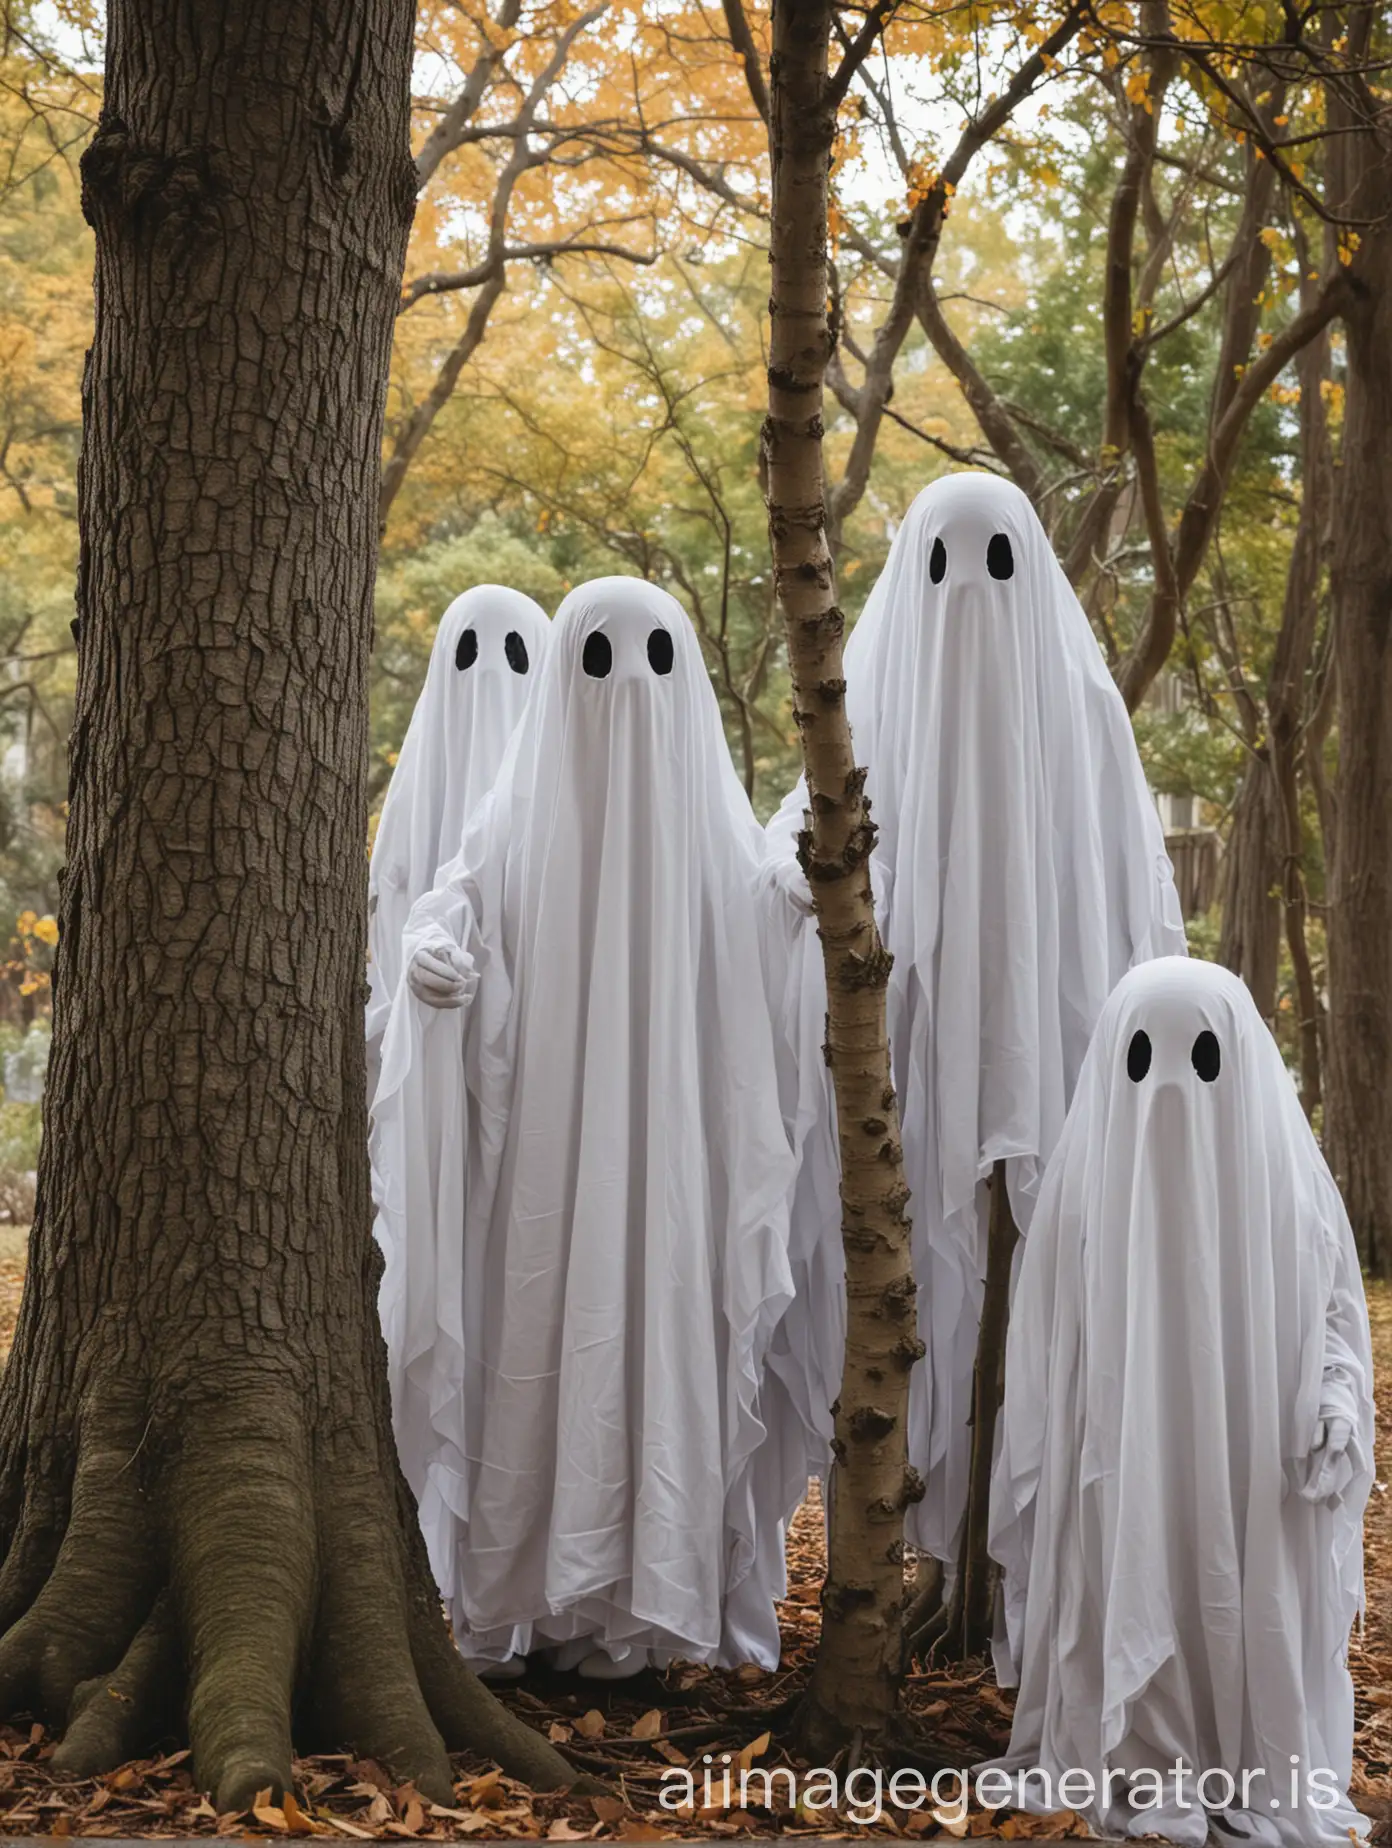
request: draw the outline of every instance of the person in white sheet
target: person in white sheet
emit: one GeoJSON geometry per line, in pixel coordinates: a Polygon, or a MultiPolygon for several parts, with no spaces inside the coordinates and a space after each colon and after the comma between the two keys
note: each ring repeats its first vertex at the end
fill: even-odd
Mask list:
{"type": "Polygon", "coordinates": [[[534,600],[503,585],[475,586],[454,599],[440,618],[423,684],[385,798],[371,854],[369,876],[369,998],[367,1024],[372,1070],[401,971],[401,936],[412,905],[433,885],[437,870],[458,851],[465,823],[496,777],[506,744],[525,706],[547,644],[550,623],[534,600]]]}
{"type": "MultiPolygon", "coordinates": [[[[954,1567],[959,1557],[971,1451],[972,1384],[986,1264],[989,1176],[1003,1159],[1015,1223],[1026,1232],[1040,1174],[1057,1138],[1092,1029],[1111,987],[1132,964],[1185,947],[1182,920],[1156,809],[1146,787],[1128,716],[1083,613],[1024,494],[985,473],[939,479],[914,499],[845,652],[848,716],[879,835],[871,866],[882,937],[894,960],[887,999],[889,1036],[901,1119],[921,1336],[928,1350],[910,1382],[909,1455],[927,1490],[906,1521],[909,1542],[954,1567]]],[[[809,918],[791,962],[786,1009],[800,1053],[784,1071],[801,1163],[791,1236],[798,1297],[778,1337],[775,1361],[809,1428],[809,1469],[823,1475],[844,1345],[844,1292],[833,1095],[819,1050],[826,1002],[821,946],[809,918]]],[[[808,798],[801,782],[768,825],[775,877],[786,888],[806,887],[795,858],[808,798]]]]}
{"type": "Polygon", "coordinates": [[[1354,1697],[1345,1654],[1362,1593],[1362,1518],[1373,1477],[1372,1357],[1367,1313],[1351,1227],[1277,1048],[1240,979],[1217,966],[1168,958],[1132,972],[1119,984],[1100,1020],[1063,1134],[1046,1173],[1025,1250],[1010,1327],[1002,1440],[993,1485],[991,1551],[1006,1569],[997,1668],[1003,1684],[1020,1683],[1006,1769],[1083,1770],[1096,1782],[1088,1817],[1103,1834],[1157,1832],[1176,1842],[1203,1843],[1210,1824],[1221,1840],[1290,1845],[1345,1842],[1365,1827],[1349,1801],[1354,1697]]]}
{"type": "Polygon", "coordinates": [[[397,1406],[397,1431],[436,1573],[463,1653],[477,1664],[506,1668],[534,1649],[557,1647],[557,1664],[608,1677],[673,1660],[775,1665],[784,1550],[779,1514],[759,1518],[760,1376],[769,1334],[791,1294],[785,1242],[793,1157],[780,1111],[757,893],[765,843],[728,754],[717,704],[691,623],[671,596],[641,581],[613,577],[580,586],[563,601],[532,701],[458,856],[413,910],[403,939],[407,973],[389,1021],[374,1117],[374,1160],[383,1176],[384,1307],[400,1300],[400,1275],[423,1264],[435,1280],[429,1320],[404,1329],[383,1309],[412,1391],[397,1406]],[[456,1126],[467,1093],[467,1170],[456,1126]]]}

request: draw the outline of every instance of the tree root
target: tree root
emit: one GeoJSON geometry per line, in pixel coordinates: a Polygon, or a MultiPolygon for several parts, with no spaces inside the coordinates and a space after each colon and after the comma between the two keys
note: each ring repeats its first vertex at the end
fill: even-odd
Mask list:
{"type": "Polygon", "coordinates": [[[73,1696],[67,1730],[50,1763],[55,1771],[80,1778],[96,1777],[143,1753],[162,1735],[176,1731],[179,1725],[180,1656],[177,1625],[170,1594],[164,1590],[113,1675],[81,1683],[73,1696]]]}
{"type": "Polygon", "coordinates": [[[148,1418],[86,1420],[69,1496],[28,1494],[0,1576],[0,1588],[31,1597],[0,1639],[0,1714],[33,1713],[64,1733],[54,1768],[76,1776],[95,1776],[187,1729],[195,1776],[223,1814],[246,1811],[262,1789],[280,1797],[292,1782],[292,1720],[307,1749],[344,1749],[377,1759],[432,1801],[452,1802],[451,1748],[477,1750],[535,1789],[605,1789],[504,1708],[457,1656],[430,1579],[413,1507],[372,1418],[309,1439],[299,1397],[263,1375],[253,1386],[184,1406],[174,1422],[184,1441],[153,1456],[141,1455],[148,1418]],[[45,1504],[60,1527],[34,1519],[45,1504]]]}
{"type": "Polygon", "coordinates": [[[29,1710],[51,1727],[65,1724],[76,1687],[116,1665],[148,1613],[158,1587],[158,1565],[150,1545],[147,1518],[137,1480],[127,1468],[139,1436],[125,1421],[92,1416],[91,1433],[80,1450],[72,1491],[70,1514],[52,1571],[27,1609],[0,1639],[0,1711],[29,1710]]]}
{"type": "Polygon", "coordinates": [[[905,1670],[923,1655],[924,1641],[943,1608],[944,1569],[941,1561],[925,1555],[919,1562],[919,1580],[913,1598],[905,1609],[903,1623],[905,1670]]]}

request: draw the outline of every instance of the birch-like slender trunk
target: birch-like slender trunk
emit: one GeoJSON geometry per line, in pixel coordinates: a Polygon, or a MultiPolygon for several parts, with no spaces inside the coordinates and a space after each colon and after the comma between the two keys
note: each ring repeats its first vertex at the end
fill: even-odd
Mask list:
{"type": "Polygon", "coordinates": [[[835,1475],[820,1649],[803,1713],[802,1742],[819,1762],[858,1736],[867,1748],[886,1735],[897,1707],[902,1670],[903,1515],[923,1489],[907,1464],[908,1371],[920,1356],[901,1145],[886,1031],[886,992],[890,963],[876,927],[869,870],[874,833],[846,714],[840,613],[828,540],[822,442],[824,377],[831,349],[827,268],[828,176],[838,97],[827,67],[832,12],[827,0],[775,0],[771,70],[772,191],[769,412],[764,434],[770,535],[810,800],[810,821],[801,843],[825,955],[828,1002],[827,1049],[838,1110],[848,1311],[845,1370],[835,1417],[835,1475]]]}

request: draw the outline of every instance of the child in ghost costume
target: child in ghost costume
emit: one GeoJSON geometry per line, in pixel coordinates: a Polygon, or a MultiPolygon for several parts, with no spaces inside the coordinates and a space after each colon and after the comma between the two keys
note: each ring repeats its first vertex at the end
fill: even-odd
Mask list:
{"type": "Polygon", "coordinates": [[[1003,1433],[993,1485],[991,1551],[1006,1569],[999,1677],[1020,1684],[1007,1769],[1089,1772],[1098,1795],[1086,1814],[1102,1834],[1157,1832],[1176,1842],[1231,1841],[1304,1845],[1343,1842],[1364,1827],[1348,1800],[1354,1705],[1345,1649],[1362,1594],[1362,1518],[1373,1475],[1373,1396],[1368,1319],[1350,1225],[1278,1051],[1242,982],[1218,966],[1166,958],[1127,975],[1106,1006],[1032,1219],[1009,1329],[1003,1433]]]}
{"type": "Polygon", "coordinates": [[[757,899],[764,840],[734,771],[695,633],[676,601],[648,583],[615,577],[580,586],[562,602],[534,696],[458,856],[412,912],[405,934],[406,977],[392,1011],[374,1117],[389,1271],[449,1248],[458,1270],[438,1287],[426,1424],[403,1444],[435,1570],[464,1654],[485,1667],[554,1645],[559,1665],[607,1676],[674,1659],[774,1666],[780,1649],[773,1601],[783,1590],[782,1526],[757,1514],[762,1355],[792,1290],[785,1247],[793,1158],[779,1103],[757,899]],[[449,1118],[467,1092],[467,1164],[449,1118]]]}
{"type": "Polygon", "coordinates": [[[412,905],[432,887],[437,870],[457,852],[466,820],[494,782],[507,741],[523,710],[546,647],[550,626],[542,609],[526,595],[499,585],[480,585],[452,600],[438,625],[425,678],[386,795],[372,851],[369,874],[369,999],[367,1027],[373,1067],[401,971],[401,936],[412,905]]]}
{"type": "MultiPolygon", "coordinates": [[[[906,1521],[909,1542],[953,1566],[958,1560],[970,1465],[972,1385],[985,1272],[989,1190],[982,1184],[1003,1159],[1015,1223],[1026,1232],[1040,1175],[1057,1138],[1092,1029],[1112,986],[1132,964],[1184,948],[1183,924],[1156,809],[1146,787],[1128,716],[1087,622],[1027,498],[1010,483],[971,472],[937,480],[914,499],[845,651],[848,716],[879,834],[871,866],[882,939],[893,958],[886,1008],[901,1122],[924,1360],[910,1378],[909,1455],[927,1490],[906,1521]]],[[[844,1345],[844,1291],[833,1095],[820,1053],[826,1002],[821,947],[809,918],[791,960],[785,1009],[798,1050],[791,1063],[800,1168],[791,1239],[797,1296],[772,1359],[809,1431],[808,1467],[823,1475],[844,1345]]],[[[808,798],[801,782],[769,824],[773,874],[784,888],[806,887],[795,861],[808,798]]]]}

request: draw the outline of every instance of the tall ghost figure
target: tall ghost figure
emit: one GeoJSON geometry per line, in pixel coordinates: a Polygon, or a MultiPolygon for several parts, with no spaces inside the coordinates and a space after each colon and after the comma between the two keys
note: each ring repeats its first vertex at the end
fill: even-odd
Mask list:
{"type": "MultiPolygon", "coordinates": [[[[1040,1174],[1057,1139],[1092,1029],[1112,986],[1132,964],[1184,947],[1183,926],[1157,814],[1145,784],[1128,717],[1084,615],[1024,494],[984,473],[939,479],[914,499],[845,652],[847,700],[857,762],[865,766],[878,840],[871,867],[882,936],[894,958],[887,1003],[894,1078],[899,1101],[925,1359],[911,1376],[909,1454],[927,1489],[906,1523],[910,1541],[943,1561],[956,1562],[967,1489],[972,1382],[985,1267],[988,1175],[1003,1158],[1015,1221],[1026,1232],[1040,1174]]],[[[776,1362],[813,1433],[809,1463],[824,1457],[844,1346],[844,1296],[832,1099],[819,1056],[826,999],[820,947],[809,921],[792,964],[788,1010],[799,1022],[797,1121],[801,1166],[792,1236],[798,1300],[780,1335],[776,1362]]],[[[799,783],[768,827],[780,881],[796,883],[796,837],[804,822],[806,787],[799,783]]]]}
{"type": "Polygon", "coordinates": [[[438,868],[456,854],[466,820],[494,782],[508,740],[523,710],[547,644],[550,626],[541,607],[522,593],[497,585],[479,585],[454,598],[439,621],[422,687],[387,791],[372,851],[369,878],[369,982],[368,1038],[376,1050],[401,973],[401,936],[412,905],[431,888],[438,868]]]}
{"type": "Polygon", "coordinates": [[[374,1121],[387,1263],[383,1303],[399,1302],[401,1273],[440,1264],[430,1326],[388,1326],[388,1341],[414,1348],[415,1393],[397,1426],[438,1580],[465,1655],[487,1665],[551,1645],[598,1675],[671,1659],[774,1664],[779,1650],[773,1600],[782,1587],[782,1529],[755,1517],[762,1356],[791,1291],[785,1241],[793,1159],[779,1104],[757,897],[764,841],[734,771],[695,633],[675,600],[642,581],[614,578],[583,585],[563,601],[533,699],[458,857],[411,913],[403,943],[408,970],[388,1027],[374,1121]],[[468,1161],[456,1128],[467,1092],[468,1161]]]}
{"type": "Polygon", "coordinates": [[[1215,1820],[1224,1839],[1290,1844],[1346,1842],[1359,1821],[1348,1802],[1354,1695],[1344,1656],[1362,1590],[1362,1516],[1372,1480],[1373,1403],[1369,1323],[1350,1226],[1277,1049],[1242,982],[1217,966],[1167,959],[1128,974],[1106,1007],[1038,1201],[1019,1278],[1009,1339],[1004,1424],[993,1489],[991,1550],[1005,1567],[1006,1636],[996,1651],[1003,1681],[1019,1680],[1010,1765],[1089,1772],[1099,1794],[1088,1815],[1102,1833],[1158,1831],[1177,1841],[1203,1843],[1208,1826],[1198,1798],[1230,1813],[1215,1820]],[[1188,1767],[1187,1785],[1175,1787],[1175,1760],[1188,1767]],[[1130,1802],[1125,1773],[1140,1773],[1130,1802]]]}

